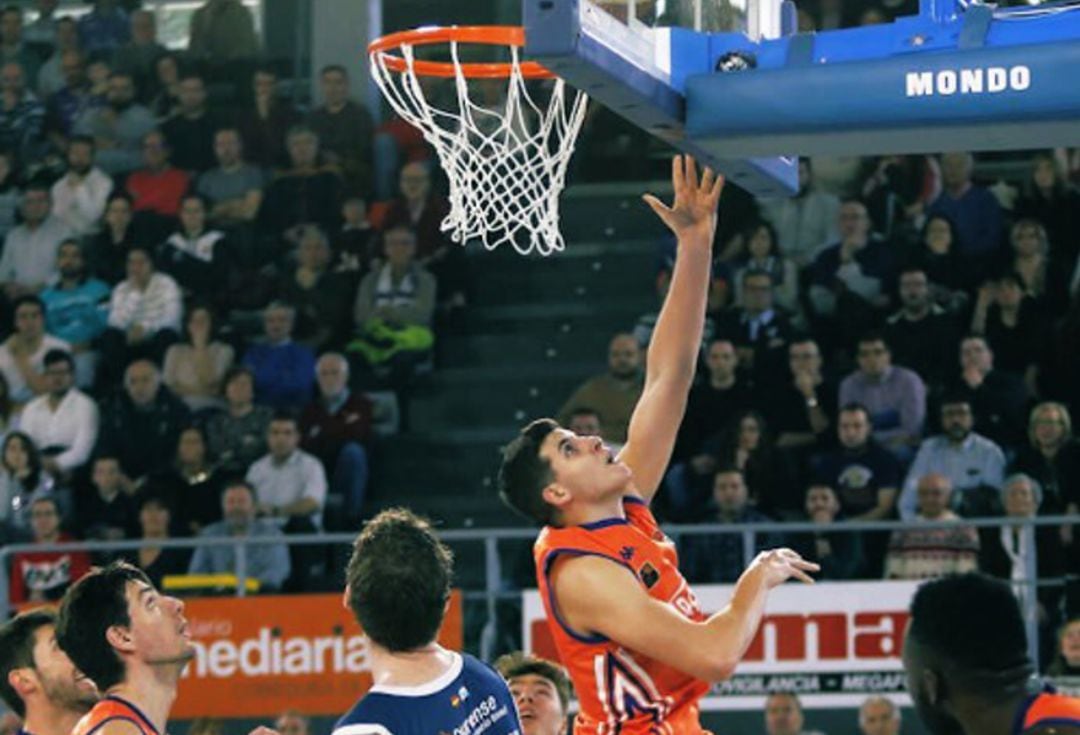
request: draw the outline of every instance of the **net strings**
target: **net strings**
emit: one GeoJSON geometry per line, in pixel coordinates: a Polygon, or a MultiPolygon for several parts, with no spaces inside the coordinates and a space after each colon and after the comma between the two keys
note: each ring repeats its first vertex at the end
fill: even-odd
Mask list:
{"type": "Polygon", "coordinates": [[[562,79],[550,80],[551,89],[546,110],[534,99],[520,69],[519,49],[511,45],[511,67],[501,111],[474,101],[470,95],[470,81],[463,72],[456,41],[449,43],[455,74],[454,87],[457,109],[444,109],[427,95],[416,72],[414,47],[406,43],[399,48],[406,68],[399,73],[389,67],[386,53],[376,52],[371,59],[374,79],[395,112],[419,130],[435,150],[450,183],[450,210],[440,227],[457,244],[478,239],[489,251],[508,243],[521,253],[546,255],[563,250],[565,245],[559,229],[558,198],[563,188],[575,141],[585,116],[588,95],[575,90],[570,101],[562,79]]]}

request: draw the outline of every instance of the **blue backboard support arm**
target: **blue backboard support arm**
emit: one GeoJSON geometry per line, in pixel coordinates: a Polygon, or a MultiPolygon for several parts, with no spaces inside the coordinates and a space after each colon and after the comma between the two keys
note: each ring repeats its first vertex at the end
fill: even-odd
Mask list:
{"type": "MultiPolygon", "coordinates": [[[[717,156],[685,135],[686,103],[684,95],[673,86],[670,73],[655,63],[654,51],[626,28],[614,21],[604,27],[604,41],[587,24],[583,27],[577,1],[525,0],[524,11],[527,32],[525,57],[539,61],[570,84],[650,133],[722,172],[733,182],[760,196],[777,196],[794,193],[797,189],[797,161],[775,157],[717,156]]],[[[681,53],[696,53],[699,67],[708,63],[708,35],[671,29],[681,53]]],[[[593,23],[605,23],[606,17],[601,12],[591,18],[593,23]]]]}
{"type": "Polygon", "coordinates": [[[686,29],[649,31],[647,37],[614,19],[585,0],[524,0],[527,57],[536,58],[576,87],[654,135],[718,168],[749,191],[762,195],[790,193],[797,187],[797,155],[916,153],[950,150],[994,150],[1075,145],[1080,141],[1080,85],[1076,84],[1076,70],[1080,68],[1080,6],[1063,2],[1015,8],[996,8],[971,0],[920,0],[920,14],[887,24],[754,41],[740,33],[699,33],[686,29]],[[734,52],[752,59],[752,68],[718,73],[717,63],[734,52]]]}
{"type": "MultiPolygon", "coordinates": [[[[975,6],[947,23],[934,23],[919,15],[890,24],[786,38],[753,45],[759,67],[746,72],[693,74],[684,83],[687,100],[686,133],[717,156],[760,156],[792,151],[801,155],[853,155],[936,152],[946,150],[1002,150],[1074,145],[1080,140],[1080,87],[1074,79],[1080,60],[1080,11],[1069,10],[1023,17],[996,13],[986,6],[975,6]],[[787,52],[799,41],[810,42],[808,63],[790,64],[787,52]]],[[[715,59],[740,42],[714,35],[711,52],[715,59]]]]}

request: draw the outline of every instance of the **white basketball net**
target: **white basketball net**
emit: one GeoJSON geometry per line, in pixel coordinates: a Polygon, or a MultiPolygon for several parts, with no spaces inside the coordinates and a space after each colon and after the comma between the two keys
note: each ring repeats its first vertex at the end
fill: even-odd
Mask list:
{"type": "Polygon", "coordinates": [[[563,79],[548,80],[552,87],[546,112],[531,96],[521,72],[517,46],[509,46],[513,59],[502,111],[474,103],[469,96],[469,80],[462,72],[456,42],[450,41],[450,52],[454,68],[457,109],[440,109],[427,100],[414,66],[413,44],[403,44],[398,48],[407,68],[401,72],[387,67],[387,52],[374,52],[370,57],[373,77],[394,110],[404,119],[421,130],[425,139],[434,147],[449,180],[450,211],[440,226],[458,244],[477,238],[489,251],[508,242],[523,255],[534,251],[544,256],[565,248],[559,229],[558,197],[564,187],[567,168],[586,109],[587,96],[579,90],[569,104],[563,79]]]}

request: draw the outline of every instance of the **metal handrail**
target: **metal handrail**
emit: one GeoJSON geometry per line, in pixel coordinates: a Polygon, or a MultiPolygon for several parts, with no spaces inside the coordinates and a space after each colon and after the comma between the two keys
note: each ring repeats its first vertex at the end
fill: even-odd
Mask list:
{"type": "MultiPolygon", "coordinates": [[[[1022,526],[1025,533],[1032,537],[1036,527],[1080,525],[1080,514],[1026,518],[990,517],[936,521],[868,521],[844,520],[826,525],[810,521],[753,523],[732,525],[710,524],[666,525],[665,530],[675,541],[687,536],[714,535],[741,535],[746,564],[755,555],[757,534],[854,533],[918,529],[946,529],[961,526],[980,528],[1022,526]]],[[[246,546],[267,544],[304,545],[353,544],[355,533],[336,533],[266,536],[174,538],[151,540],[97,541],[75,541],[58,544],[11,544],[0,548],[0,620],[7,619],[11,606],[7,593],[9,560],[17,553],[79,551],[127,551],[150,547],[166,549],[233,546],[236,560],[237,596],[244,596],[247,573],[246,546]]],[[[530,528],[440,529],[439,536],[445,542],[483,542],[485,558],[483,590],[466,590],[468,599],[485,601],[486,620],[481,636],[481,656],[489,659],[498,640],[497,605],[499,600],[515,597],[520,593],[504,591],[501,587],[501,566],[497,547],[500,541],[535,539],[538,530],[530,528]]],[[[1023,603],[1032,660],[1037,662],[1038,651],[1037,630],[1037,558],[1026,558],[1023,603]]],[[[1033,538],[1028,537],[1027,546],[1034,549],[1033,538]]]]}

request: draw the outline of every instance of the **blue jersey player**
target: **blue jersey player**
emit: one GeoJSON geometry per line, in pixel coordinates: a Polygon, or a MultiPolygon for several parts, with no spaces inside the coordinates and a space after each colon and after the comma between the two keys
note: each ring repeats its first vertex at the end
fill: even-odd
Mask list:
{"type": "Polygon", "coordinates": [[[369,660],[374,680],[372,689],[336,724],[333,735],[520,735],[521,727],[511,692],[501,677],[477,659],[442,648],[436,641],[449,601],[452,560],[450,549],[441,544],[428,524],[405,509],[383,511],[368,523],[357,539],[348,565],[345,599],[370,640],[369,660]]]}

